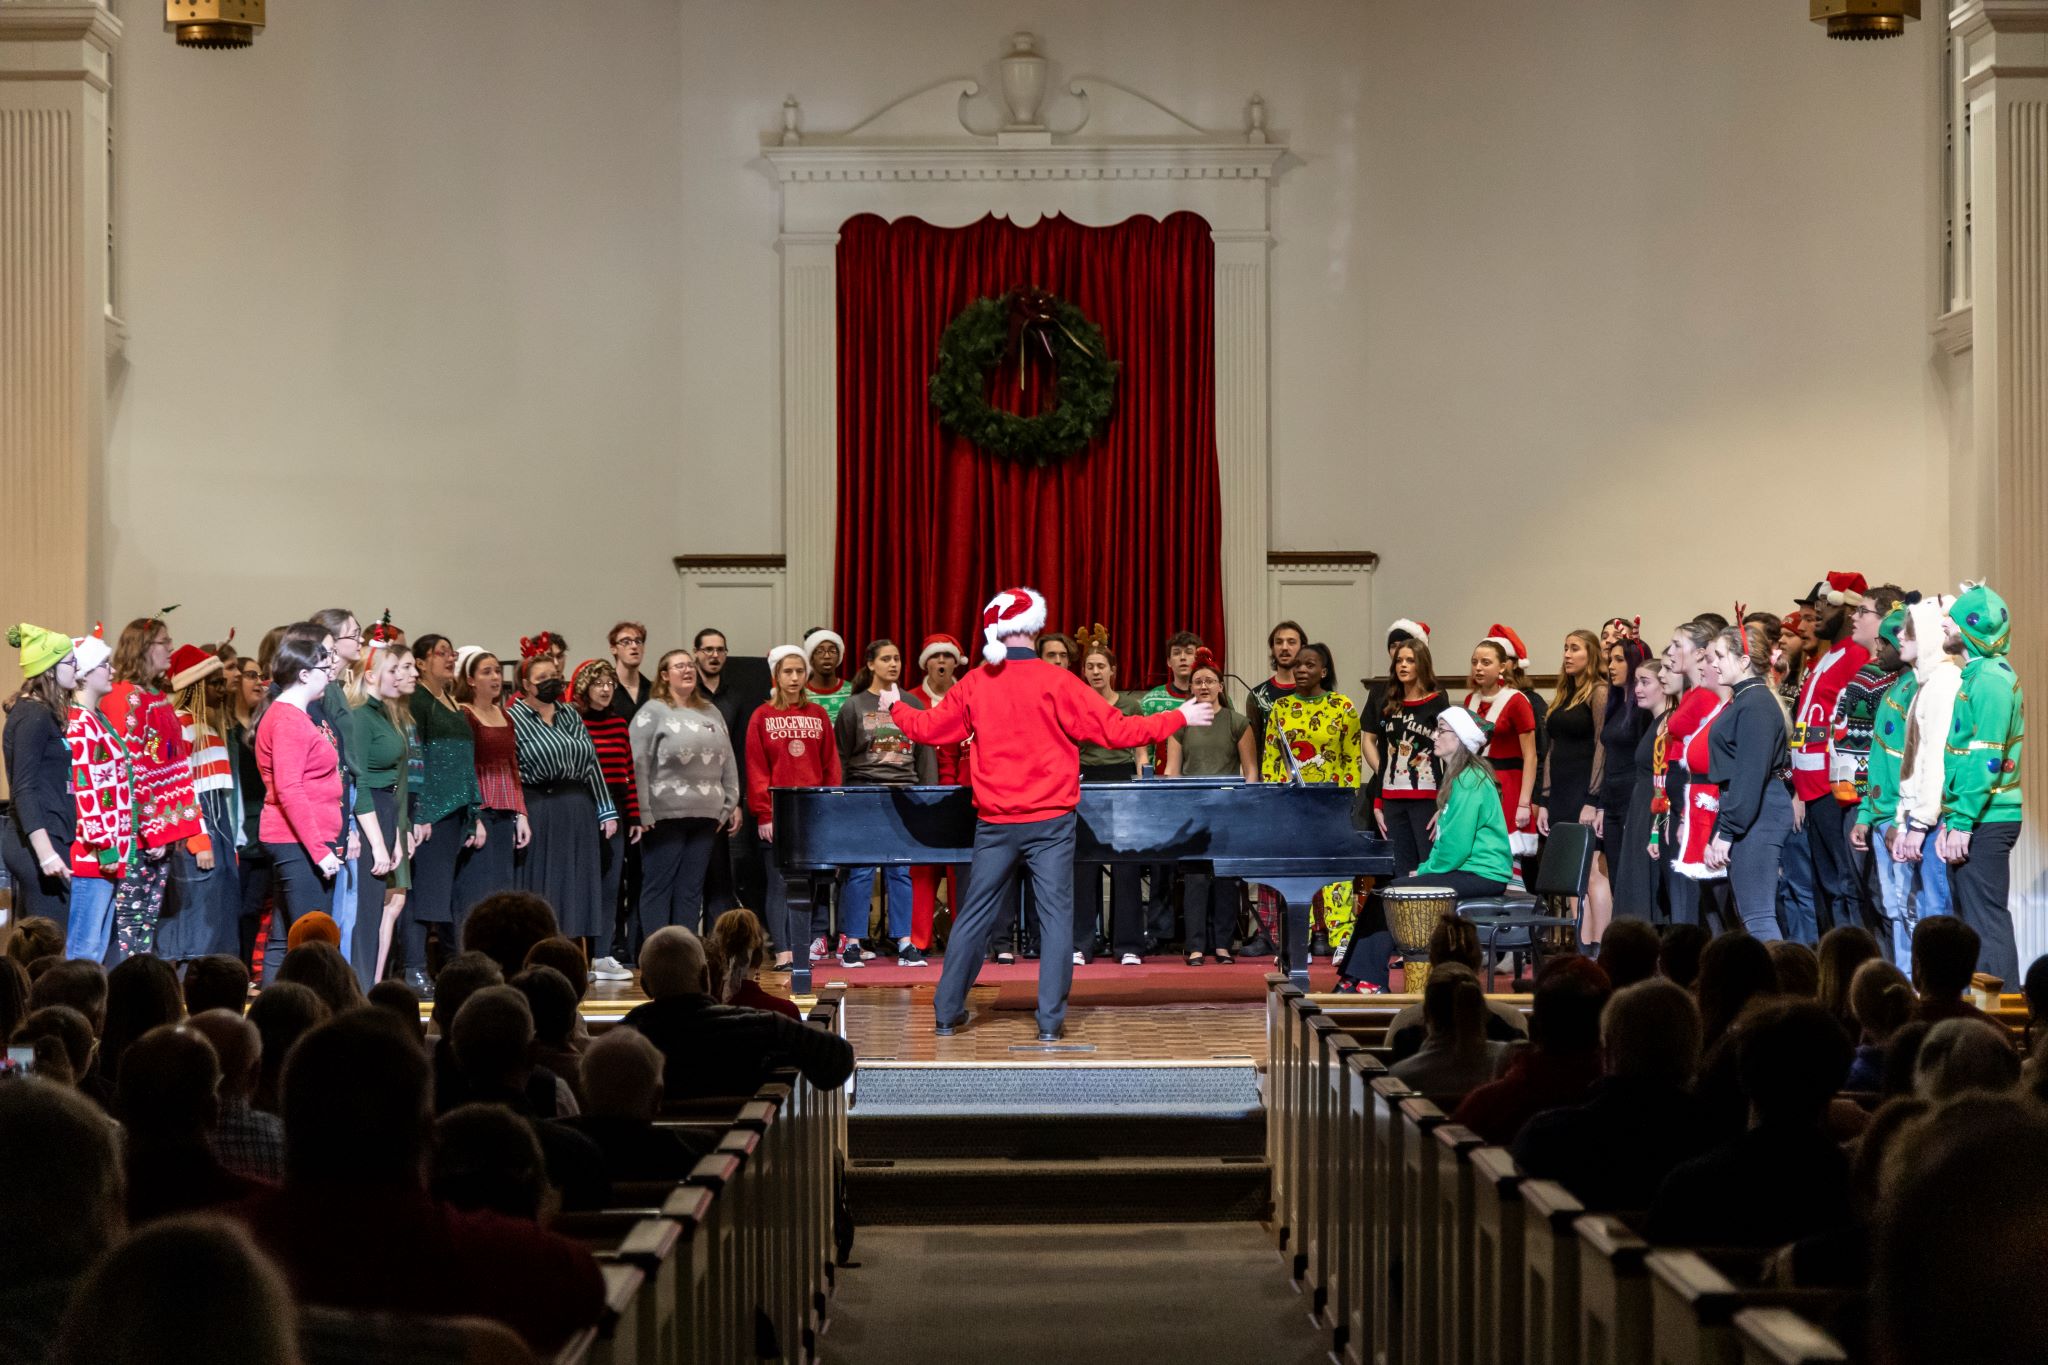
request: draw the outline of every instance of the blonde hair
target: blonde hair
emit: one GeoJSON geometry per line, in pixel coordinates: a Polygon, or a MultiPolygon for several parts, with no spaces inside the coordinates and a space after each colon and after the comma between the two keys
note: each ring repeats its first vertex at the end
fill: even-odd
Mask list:
{"type": "Polygon", "coordinates": [[[1490,784],[1497,784],[1498,780],[1490,762],[1481,754],[1474,754],[1461,741],[1444,763],[1443,771],[1438,783],[1435,807],[1440,813],[1448,803],[1458,779],[1468,770],[1477,770],[1490,784]]]}
{"type": "Polygon", "coordinates": [[[1604,686],[1605,653],[1595,633],[1584,629],[1569,631],[1567,638],[1580,641],[1587,654],[1587,666],[1576,681],[1561,670],[1550,708],[1552,714],[1582,704],[1590,704],[1599,688],[1604,686]]]}
{"type": "Polygon", "coordinates": [[[413,721],[409,707],[398,698],[384,698],[373,695],[377,680],[403,659],[411,656],[410,646],[396,644],[380,646],[366,651],[365,666],[348,687],[351,707],[358,708],[378,703],[402,737],[410,741],[413,731],[413,721]]]}
{"type": "Polygon", "coordinates": [[[719,1001],[731,1001],[752,971],[766,961],[768,940],[760,921],[750,909],[736,908],[723,913],[714,923],[706,945],[708,984],[711,992],[719,1001]]]}

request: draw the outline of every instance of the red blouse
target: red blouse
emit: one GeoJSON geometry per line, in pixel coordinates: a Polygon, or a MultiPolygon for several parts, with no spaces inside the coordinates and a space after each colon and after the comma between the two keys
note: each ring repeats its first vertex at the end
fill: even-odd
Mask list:
{"type": "Polygon", "coordinates": [[[494,726],[483,723],[466,705],[463,712],[474,737],[475,763],[482,808],[527,813],[517,760],[515,732],[508,718],[505,724],[494,726]]]}

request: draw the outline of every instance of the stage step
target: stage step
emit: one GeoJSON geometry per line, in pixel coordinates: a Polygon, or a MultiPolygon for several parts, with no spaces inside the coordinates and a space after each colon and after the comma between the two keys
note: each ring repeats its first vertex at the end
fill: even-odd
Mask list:
{"type": "Polygon", "coordinates": [[[1256,1158],[1265,1155],[1266,1127],[1264,1113],[1230,1114],[1189,1113],[1116,1115],[1079,1113],[931,1114],[868,1115],[856,1109],[848,1124],[850,1156],[860,1159],[903,1161],[984,1158],[1017,1161],[1139,1158],[1256,1158]]]}
{"type": "Polygon", "coordinates": [[[1194,1062],[1126,1063],[1093,1061],[1084,1055],[1047,1055],[1047,1049],[1029,1049],[1030,1057],[1011,1062],[938,1063],[862,1061],[857,1070],[852,1118],[952,1115],[991,1116],[1038,1114],[1065,1116],[1240,1118],[1263,1112],[1257,1067],[1247,1058],[1194,1062]]]}
{"type": "Polygon", "coordinates": [[[849,1203],[855,1222],[874,1225],[1167,1223],[1256,1220],[1267,1216],[1271,1175],[1263,1156],[1189,1159],[1147,1158],[1048,1160],[965,1159],[900,1161],[854,1159],[848,1166],[849,1203]]]}

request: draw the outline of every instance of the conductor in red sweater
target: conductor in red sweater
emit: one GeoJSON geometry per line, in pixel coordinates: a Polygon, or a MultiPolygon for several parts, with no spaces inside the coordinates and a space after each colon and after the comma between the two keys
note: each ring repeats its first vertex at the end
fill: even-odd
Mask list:
{"type": "Polygon", "coordinates": [[[938,1035],[950,1035],[966,1023],[965,1001],[983,960],[1008,885],[1022,863],[1029,870],[1039,912],[1041,940],[1037,1021],[1040,1042],[1061,1038],[1072,972],[1072,902],[1081,742],[1119,749],[1158,743],[1188,725],[1208,725],[1215,707],[1192,699],[1176,710],[1147,717],[1126,717],[1073,673],[1037,659],[1033,645],[1048,620],[1045,599],[1032,588],[1017,588],[996,594],[982,616],[985,667],[969,672],[930,710],[904,704],[893,687],[879,699],[896,726],[916,744],[943,745],[973,740],[967,755],[978,822],[965,902],[956,915],[935,1000],[938,1035]]]}

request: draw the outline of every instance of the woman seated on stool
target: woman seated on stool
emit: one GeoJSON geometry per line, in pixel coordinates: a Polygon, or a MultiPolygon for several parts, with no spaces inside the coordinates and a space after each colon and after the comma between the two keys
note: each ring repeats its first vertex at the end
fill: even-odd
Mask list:
{"type": "MultiPolygon", "coordinates": [[[[1449,707],[1440,716],[1434,733],[1434,753],[1444,762],[1436,802],[1434,843],[1429,855],[1412,875],[1388,882],[1390,888],[1425,886],[1446,888],[1461,900],[1500,896],[1504,892],[1512,861],[1498,786],[1489,763],[1481,755],[1487,743],[1486,730],[1473,714],[1463,707],[1449,707]]],[[[1362,921],[1340,966],[1337,991],[1344,993],[1380,993],[1387,988],[1392,945],[1379,895],[1371,897],[1370,926],[1362,921]]]]}

